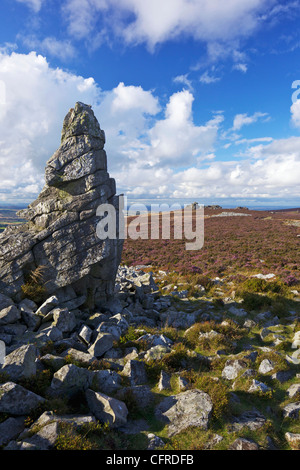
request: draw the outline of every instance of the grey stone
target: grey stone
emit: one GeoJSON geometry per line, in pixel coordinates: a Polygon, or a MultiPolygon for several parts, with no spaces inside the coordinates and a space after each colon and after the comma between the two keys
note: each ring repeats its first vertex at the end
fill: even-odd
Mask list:
{"type": "Polygon", "coordinates": [[[171,340],[164,335],[156,335],[146,334],[137,339],[137,342],[145,342],[149,348],[153,347],[158,346],[170,347],[173,343],[171,340]]]}
{"type": "Polygon", "coordinates": [[[129,360],[126,364],[123,370],[123,375],[129,377],[132,386],[133,385],[141,385],[146,383],[147,381],[147,376],[144,363],[140,361],[136,360],[129,360]]]}
{"type": "Polygon", "coordinates": [[[54,309],[56,307],[59,305],[59,301],[57,297],[55,296],[51,296],[40,306],[36,312],[36,314],[43,316],[44,316],[54,309]]]}
{"type": "Polygon", "coordinates": [[[286,432],[285,435],[286,440],[288,441],[292,448],[294,446],[297,448],[295,449],[299,449],[300,439],[300,434],[298,433],[296,433],[286,432]]]}
{"type": "Polygon", "coordinates": [[[7,373],[11,381],[17,381],[21,378],[35,376],[36,372],[36,362],[37,354],[36,347],[32,345],[25,345],[16,349],[5,357],[5,360],[3,365],[1,371],[7,373]]]}
{"type": "Polygon", "coordinates": [[[147,445],[147,450],[154,450],[159,448],[163,448],[165,446],[165,442],[160,438],[154,434],[152,433],[151,433],[147,435],[147,436],[149,440],[148,447],[147,445]]]}
{"type": "Polygon", "coordinates": [[[271,360],[267,359],[264,359],[261,363],[259,367],[259,373],[264,374],[266,374],[270,372],[274,369],[275,365],[274,364],[271,360]]]}
{"type": "Polygon", "coordinates": [[[255,431],[259,429],[265,424],[266,420],[265,416],[260,413],[259,411],[255,410],[250,410],[252,411],[247,411],[243,413],[239,416],[234,418],[232,422],[229,426],[229,430],[232,432],[238,432],[245,427],[249,428],[251,431],[255,431]]]}
{"type": "Polygon", "coordinates": [[[42,321],[40,316],[32,312],[27,311],[25,310],[21,310],[21,314],[23,322],[27,325],[28,329],[35,331],[40,327],[42,321]]]}
{"type": "Polygon", "coordinates": [[[37,304],[33,301],[29,299],[25,298],[18,304],[18,308],[22,311],[33,313],[36,312],[36,311],[38,308],[37,304]]]}
{"type": "Polygon", "coordinates": [[[300,383],[296,384],[294,384],[289,387],[287,391],[288,394],[291,398],[297,395],[298,393],[300,396],[300,383]]]}
{"type": "Polygon", "coordinates": [[[117,428],[126,424],[127,420],[128,410],[124,402],[108,396],[99,392],[95,392],[89,388],[86,392],[86,397],[88,405],[91,411],[95,416],[101,423],[109,423],[111,428],[117,428]]]}
{"type": "Polygon", "coordinates": [[[226,361],[225,366],[222,371],[222,377],[228,380],[233,380],[238,377],[238,376],[242,370],[244,370],[247,366],[246,362],[239,359],[235,360],[230,360],[226,361]]]}
{"type": "Polygon", "coordinates": [[[235,307],[236,306],[232,306],[228,309],[231,314],[238,317],[243,317],[247,316],[247,312],[244,309],[235,307]]]}
{"type": "Polygon", "coordinates": [[[5,325],[9,324],[14,323],[21,319],[21,311],[14,305],[8,306],[10,307],[5,308],[0,311],[0,325],[5,325]]]}
{"type": "Polygon", "coordinates": [[[168,347],[159,345],[157,346],[151,347],[145,354],[144,358],[146,362],[160,360],[168,353],[172,350],[168,347]]]}
{"type": "Polygon", "coordinates": [[[0,385],[0,412],[9,414],[15,416],[23,416],[29,414],[37,408],[37,407],[45,402],[45,399],[36,394],[13,382],[7,382],[4,384],[0,385]]]}
{"type": "Polygon", "coordinates": [[[63,339],[63,334],[60,329],[55,326],[56,325],[50,325],[52,326],[44,327],[38,330],[37,339],[40,339],[45,342],[50,341],[55,342],[59,341],[63,339]]]}
{"type": "Polygon", "coordinates": [[[300,401],[297,402],[288,404],[283,409],[283,416],[286,417],[293,419],[297,419],[299,418],[300,406],[300,401]]]}
{"type": "Polygon", "coordinates": [[[101,333],[108,333],[113,337],[114,341],[118,341],[120,338],[122,334],[122,330],[114,322],[108,321],[107,322],[103,322],[97,327],[97,331],[101,333]]]}
{"type": "Polygon", "coordinates": [[[13,300],[9,297],[1,293],[0,294],[0,311],[14,305],[14,304],[13,300]]]}
{"type": "Polygon", "coordinates": [[[86,295],[82,295],[73,299],[65,301],[66,302],[60,302],[61,309],[62,308],[66,308],[70,311],[75,310],[82,306],[86,303],[87,297],[86,295]]]}
{"type": "Polygon", "coordinates": [[[84,391],[89,387],[91,383],[92,377],[91,371],[87,369],[79,367],[73,364],[69,364],[64,366],[55,373],[52,380],[51,385],[52,390],[60,394],[66,394],[70,396],[80,391],[84,391]]]}
{"type": "Polygon", "coordinates": [[[57,371],[62,368],[65,364],[65,360],[64,358],[60,356],[56,356],[52,354],[46,354],[40,358],[41,362],[46,365],[46,366],[51,368],[55,371],[57,371]]]}
{"type": "Polygon", "coordinates": [[[257,380],[253,379],[252,383],[249,389],[247,390],[251,393],[256,392],[266,393],[270,391],[272,391],[272,389],[265,384],[257,380]]]}
{"type": "Polygon", "coordinates": [[[75,328],[77,323],[76,320],[75,315],[66,308],[63,309],[57,308],[53,310],[53,325],[57,327],[62,333],[68,333],[72,332],[75,328]]]}
{"type": "Polygon", "coordinates": [[[294,372],[291,370],[288,370],[284,371],[279,371],[272,374],[272,378],[273,380],[277,380],[281,383],[287,382],[288,381],[294,376],[294,372]]]}
{"type": "Polygon", "coordinates": [[[78,333],[79,338],[87,345],[89,345],[92,337],[93,330],[86,325],[83,325],[80,329],[78,333]]]}
{"type": "Polygon", "coordinates": [[[93,387],[97,387],[97,390],[107,395],[113,394],[122,387],[122,379],[119,374],[115,371],[107,369],[105,370],[93,371],[93,375],[92,382],[93,387]]]}
{"type": "Polygon", "coordinates": [[[0,423],[0,448],[4,445],[8,444],[8,442],[18,437],[25,427],[24,422],[24,418],[20,417],[21,418],[17,418],[11,417],[0,423]]]}
{"type": "Polygon", "coordinates": [[[167,397],[156,407],[155,414],[156,418],[168,424],[168,433],[169,437],[177,434],[188,427],[195,426],[207,429],[213,407],[212,401],[208,394],[198,389],[189,390],[173,396],[167,397]]]}
{"type": "Polygon", "coordinates": [[[92,344],[88,350],[89,353],[97,358],[98,358],[104,355],[108,350],[112,348],[114,340],[114,338],[111,334],[107,333],[99,333],[96,339],[93,344],[92,344]]]}
{"type": "Polygon", "coordinates": [[[160,391],[164,390],[172,388],[171,387],[170,380],[170,376],[166,372],[162,370],[160,376],[159,382],[158,384],[158,388],[160,391]]]}
{"type": "Polygon", "coordinates": [[[212,438],[212,439],[207,442],[204,447],[205,450],[209,450],[213,448],[218,444],[224,439],[223,436],[221,436],[217,434],[215,434],[212,438]]]}
{"type": "Polygon", "coordinates": [[[56,442],[59,435],[59,423],[55,421],[45,425],[35,433],[32,437],[24,439],[20,445],[19,450],[52,450],[54,447],[56,442]]]}
{"type": "Polygon", "coordinates": [[[230,445],[229,450],[240,450],[244,451],[259,450],[259,446],[258,445],[255,441],[248,439],[243,438],[239,438],[235,440],[233,444],[230,445]]]}
{"type": "Polygon", "coordinates": [[[60,355],[64,358],[68,356],[69,357],[75,361],[82,362],[80,363],[87,364],[92,364],[96,359],[96,358],[87,352],[81,351],[77,349],[73,348],[69,348],[60,355]]]}
{"type": "Polygon", "coordinates": [[[183,377],[179,376],[178,379],[178,384],[179,388],[181,391],[185,391],[189,386],[189,384],[187,380],[183,377]]]}

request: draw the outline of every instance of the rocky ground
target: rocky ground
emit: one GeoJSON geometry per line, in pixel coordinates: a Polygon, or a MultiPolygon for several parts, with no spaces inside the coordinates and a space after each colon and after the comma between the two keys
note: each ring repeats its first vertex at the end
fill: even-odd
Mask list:
{"type": "MultiPolygon", "coordinates": [[[[212,279],[214,298],[205,286],[195,286],[199,294],[192,296],[181,286],[167,285],[168,273],[159,270],[154,274],[144,267],[120,266],[117,277],[115,299],[92,313],[84,308],[82,299],[68,293],[67,299],[52,296],[40,305],[27,298],[16,304],[4,295],[0,294],[0,338],[6,354],[0,370],[0,447],[5,450],[93,449],[244,450],[300,449],[300,443],[300,333],[299,320],[300,294],[294,289],[292,306],[279,313],[270,309],[246,308],[242,299],[227,296],[224,280],[212,279]]],[[[265,279],[272,283],[272,275],[265,279]]]]}

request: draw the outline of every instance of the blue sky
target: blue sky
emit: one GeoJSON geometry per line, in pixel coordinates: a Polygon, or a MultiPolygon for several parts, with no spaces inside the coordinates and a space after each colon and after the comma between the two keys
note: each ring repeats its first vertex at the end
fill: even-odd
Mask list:
{"type": "Polygon", "coordinates": [[[76,101],[82,101],[92,105],[107,138],[106,148],[110,175],[116,179],[118,192],[126,194],[129,200],[191,202],[227,205],[300,207],[300,103],[297,92],[300,85],[294,82],[300,79],[300,1],[292,0],[130,0],[1,0],[0,9],[0,203],[28,203],[35,199],[44,185],[43,174],[46,163],[59,145],[63,117],[76,101]]]}

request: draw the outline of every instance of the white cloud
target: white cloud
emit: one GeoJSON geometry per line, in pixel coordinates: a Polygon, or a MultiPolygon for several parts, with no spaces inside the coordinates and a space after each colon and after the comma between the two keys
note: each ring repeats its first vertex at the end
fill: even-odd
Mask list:
{"type": "Polygon", "coordinates": [[[247,125],[254,123],[258,121],[258,119],[262,118],[269,119],[268,114],[266,113],[257,112],[250,116],[246,114],[237,114],[234,118],[233,124],[233,128],[232,128],[234,131],[239,130],[244,126],[247,125]]]}
{"type": "Polygon", "coordinates": [[[259,137],[261,138],[257,138],[247,139],[245,138],[237,140],[235,142],[236,145],[245,144],[252,144],[256,142],[272,142],[273,140],[273,138],[271,137],[259,137]]]}
{"type": "Polygon", "coordinates": [[[190,168],[175,175],[173,179],[174,189],[173,196],[180,197],[198,197],[200,203],[201,197],[220,198],[275,198],[299,198],[300,194],[299,182],[300,178],[300,138],[293,137],[287,139],[277,140],[265,146],[258,146],[250,152],[256,156],[255,161],[251,158],[237,162],[214,162],[206,168],[190,168]]]}
{"type": "Polygon", "coordinates": [[[220,77],[216,77],[212,75],[209,75],[208,71],[206,71],[200,76],[199,80],[200,82],[205,84],[209,84],[217,82],[221,79],[220,77]]]}
{"type": "MultiPolygon", "coordinates": [[[[131,191],[130,181],[135,181],[135,186],[140,187],[143,180],[147,186],[148,175],[159,174],[163,181],[167,174],[166,169],[188,166],[191,162],[195,164],[211,152],[215,143],[219,126],[223,119],[223,115],[218,115],[202,126],[194,125],[192,111],[193,96],[190,91],[185,90],[172,94],[162,114],[158,100],[148,91],[143,90],[139,87],[126,86],[121,82],[115,89],[104,93],[100,105],[95,108],[95,112],[101,119],[105,119],[105,130],[107,137],[107,142],[106,146],[114,175],[117,179],[119,187],[127,187],[131,191]]],[[[149,192],[159,191],[160,185],[151,178],[153,187],[148,187],[149,192]]]]}
{"type": "Polygon", "coordinates": [[[64,61],[76,57],[76,49],[69,40],[59,40],[54,37],[47,37],[41,40],[34,36],[35,35],[27,36],[18,35],[18,38],[22,40],[23,44],[31,50],[36,50],[41,53],[55,57],[56,57],[64,61]]]}
{"type": "Polygon", "coordinates": [[[114,90],[114,98],[112,102],[112,109],[113,113],[117,113],[131,110],[136,109],[142,109],[144,113],[151,114],[157,114],[160,108],[159,107],[157,98],[154,98],[150,91],[145,91],[139,86],[125,86],[122,81],[114,90]]]}
{"type": "Polygon", "coordinates": [[[0,199],[27,199],[35,193],[38,186],[41,190],[43,183],[44,168],[46,162],[59,145],[61,128],[63,119],[69,108],[73,106],[77,100],[88,102],[95,101],[99,94],[96,84],[91,80],[65,72],[60,69],[51,69],[45,58],[33,52],[27,55],[14,53],[10,54],[0,54],[0,81],[5,91],[5,100],[1,107],[0,124],[1,128],[0,139],[0,172],[1,176],[0,199]]]}
{"type": "Polygon", "coordinates": [[[152,165],[185,166],[194,162],[196,158],[213,150],[217,137],[219,125],[222,120],[222,115],[201,126],[196,126],[193,121],[192,112],[192,105],[194,98],[191,92],[186,90],[172,94],[166,107],[164,119],[158,120],[149,132],[150,140],[150,146],[147,150],[147,161],[152,165]]]}
{"type": "MultiPolygon", "coordinates": [[[[122,82],[112,90],[101,91],[92,77],[85,78],[66,72],[59,68],[53,70],[44,57],[32,52],[28,54],[0,54],[0,80],[4,105],[2,106],[0,148],[1,198],[28,198],[30,191],[42,186],[45,163],[59,145],[59,140],[63,118],[67,112],[78,100],[92,104],[95,112],[107,135],[107,148],[111,170],[118,179],[118,183],[129,188],[131,179],[127,173],[131,171],[135,181],[136,175],[140,173],[142,181],[148,173],[147,168],[163,179],[167,173],[159,168],[169,166],[185,166],[192,162],[197,163],[197,158],[208,155],[213,149],[219,126],[223,118],[220,114],[202,126],[194,125],[192,113],[193,94],[186,89],[171,96],[163,112],[158,99],[151,91],[144,90],[139,86],[127,86],[122,82]]],[[[149,192],[161,191],[154,183],[152,188],[148,188],[149,192]]],[[[140,181],[134,186],[141,186],[140,181]]]]}
{"type": "Polygon", "coordinates": [[[29,7],[35,12],[39,12],[45,0],[16,0],[17,2],[26,4],[29,7]]]}
{"type": "Polygon", "coordinates": [[[252,33],[261,22],[261,14],[265,13],[266,18],[275,0],[250,0],[246,2],[239,0],[231,0],[223,3],[217,0],[156,0],[67,0],[63,9],[65,15],[69,23],[69,32],[78,38],[82,38],[88,36],[96,29],[97,21],[100,17],[105,28],[112,30],[113,34],[123,38],[129,44],[135,44],[146,43],[149,49],[153,49],[157,44],[162,43],[170,39],[176,39],[183,35],[207,42],[218,41],[225,42],[240,37],[244,37],[252,33]]]}
{"type": "Polygon", "coordinates": [[[247,64],[243,63],[238,63],[233,66],[234,71],[235,70],[237,70],[243,73],[246,73],[248,69],[248,68],[247,64]]]}
{"type": "Polygon", "coordinates": [[[173,80],[174,83],[182,84],[186,86],[190,91],[193,91],[192,81],[188,78],[188,74],[183,74],[185,75],[180,75],[175,77],[173,80]]]}
{"type": "MultiPolygon", "coordinates": [[[[3,107],[4,112],[0,117],[0,171],[1,177],[0,200],[21,201],[34,199],[42,186],[45,163],[60,144],[60,135],[63,119],[69,109],[79,100],[91,104],[107,137],[108,170],[117,181],[118,192],[123,192],[132,197],[161,198],[175,197],[182,198],[215,198],[234,197],[246,198],[268,197],[273,198],[300,197],[300,137],[269,141],[270,137],[246,141],[250,146],[238,161],[220,161],[217,148],[218,138],[222,135],[224,118],[222,113],[215,113],[213,117],[202,125],[196,123],[193,116],[193,94],[188,90],[183,90],[171,95],[163,108],[153,91],[121,83],[112,90],[102,91],[92,77],[86,79],[58,68],[52,69],[45,58],[35,53],[25,54],[0,54],[0,83],[5,85],[3,107]]],[[[245,117],[267,117],[266,116],[244,115],[237,123],[237,127],[250,123],[245,117]]]]}

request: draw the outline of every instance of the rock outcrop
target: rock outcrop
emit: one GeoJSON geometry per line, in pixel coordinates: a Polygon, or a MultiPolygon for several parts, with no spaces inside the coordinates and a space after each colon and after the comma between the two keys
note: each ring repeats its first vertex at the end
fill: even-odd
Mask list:
{"type": "Polygon", "coordinates": [[[85,297],[87,305],[91,307],[109,299],[113,293],[116,273],[121,257],[123,241],[118,238],[101,240],[97,237],[96,227],[100,219],[96,214],[99,205],[108,203],[114,206],[118,214],[119,198],[116,194],[115,180],[107,173],[107,157],[104,148],[105,136],[90,106],[79,102],[68,113],[64,120],[61,138],[61,145],[47,163],[45,171],[45,186],[36,200],[18,214],[28,222],[24,224],[6,229],[0,237],[0,292],[12,298],[16,301],[20,301],[22,296],[22,288],[37,268],[42,270],[42,284],[46,291],[45,298],[53,294],[60,296],[67,300],[81,296],[85,297]]]}

